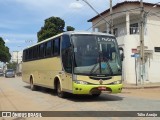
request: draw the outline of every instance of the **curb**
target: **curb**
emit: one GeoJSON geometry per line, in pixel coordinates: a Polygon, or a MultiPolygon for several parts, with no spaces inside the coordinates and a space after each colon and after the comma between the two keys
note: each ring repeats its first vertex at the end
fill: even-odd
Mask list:
{"type": "Polygon", "coordinates": [[[123,89],[145,89],[156,88],[160,88],[160,86],[124,86],[123,89]]]}

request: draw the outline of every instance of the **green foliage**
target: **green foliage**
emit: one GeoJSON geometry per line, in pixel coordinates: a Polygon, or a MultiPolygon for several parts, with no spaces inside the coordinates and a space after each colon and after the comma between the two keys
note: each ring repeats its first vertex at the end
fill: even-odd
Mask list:
{"type": "Polygon", "coordinates": [[[0,46],[5,46],[5,43],[2,37],[0,37],[0,46]]]}
{"type": "Polygon", "coordinates": [[[13,69],[16,70],[17,63],[15,62],[11,62],[13,63],[9,62],[11,63],[7,64],[7,68],[9,69],[13,69]]]}
{"type": "Polygon", "coordinates": [[[67,28],[67,31],[74,31],[76,29],[71,26],[67,26],[66,30],[67,28]]]}
{"type": "Polygon", "coordinates": [[[63,31],[65,24],[64,20],[60,19],[62,18],[56,17],[51,17],[45,20],[44,28],[43,26],[40,31],[37,33],[38,41],[39,42],[43,40],[58,34],[63,32],[63,31]]]}
{"type": "MultiPolygon", "coordinates": [[[[38,41],[39,42],[44,40],[48,38],[56,35],[60,33],[64,32],[65,22],[65,21],[58,17],[51,17],[47,19],[46,18],[44,26],[40,28],[42,29],[37,33],[38,41]]],[[[70,27],[72,26],[67,26],[67,31],[73,31],[76,29],[72,27],[70,27]]]]}
{"type": "Polygon", "coordinates": [[[5,46],[5,43],[2,37],[0,37],[0,61],[5,62],[9,62],[11,58],[11,56],[9,52],[9,48],[5,46]]]}

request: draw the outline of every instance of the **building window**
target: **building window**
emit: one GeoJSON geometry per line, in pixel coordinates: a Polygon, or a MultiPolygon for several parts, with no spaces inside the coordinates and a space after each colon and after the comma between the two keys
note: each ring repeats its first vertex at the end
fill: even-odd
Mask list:
{"type": "Polygon", "coordinates": [[[155,51],[156,52],[160,52],[160,47],[154,47],[155,51]]]}
{"type": "Polygon", "coordinates": [[[118,37],[118,28],[114,28],[113,31],[114,36],[115,34],[115,37],[118,37]]]}
{"type": "Polygon", "coordinates": [[[139,32],[139,30],[138,23],[133,23],[135,24],[130,24],[130,34],[138,34],[139,32]]]}

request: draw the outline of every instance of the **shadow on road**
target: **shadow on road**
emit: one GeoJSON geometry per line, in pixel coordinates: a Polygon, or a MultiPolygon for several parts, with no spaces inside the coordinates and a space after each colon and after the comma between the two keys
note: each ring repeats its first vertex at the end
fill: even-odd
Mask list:
{"type": "Polygon", "coordinates": [[[101,102],[106,101],[118,101],[123,100],[123,97],[118,96],[116,95],[106,94],[102,93],[99,97],[94,97],[90,95],[76,95],[70,94],[64,99],[70,100],[76,102],[93,102],[97,101],[101,102]]]}
{"type": "MultiPolygon", "coordinates": [[[[68,93],[67,92],[67,96],[65,98],[61,98],[61,99],[65,99],[70,101],[79,102],[91,102],[100,101],[98,102],[105,101],[118,101],[123,100],[124,97],[118,96],[118,94],[109,94],[103,93],[98,97],[94,97],[90,95],[76,95],[68,93]]],[[[36,90],[36,92],[39,92],[52,95],[53,96],[57,96],[57,94],[55,90],[42,87],[38,87],[36,90]]],[[[26,88],[30,89],[30,86],[23,86],[26,88]]]]}

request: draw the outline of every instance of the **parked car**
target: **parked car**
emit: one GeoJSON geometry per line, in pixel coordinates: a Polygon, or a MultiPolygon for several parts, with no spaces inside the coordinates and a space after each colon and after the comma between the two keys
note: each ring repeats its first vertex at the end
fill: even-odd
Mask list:
{"type": "Polygon", "coordinates": [[[0,76],[4,76],[4,73],[0,71],[0,76]]]}
{"type": "Polygon", "coordinates": [[[5,75],[6,79],[8,77],[15,77],[15,71],[12,69],[7,69],[9,70],[6,70],[5,75]]]}

